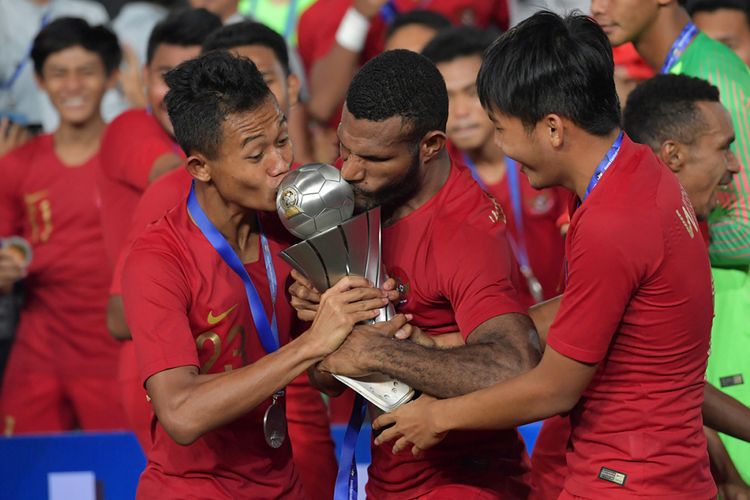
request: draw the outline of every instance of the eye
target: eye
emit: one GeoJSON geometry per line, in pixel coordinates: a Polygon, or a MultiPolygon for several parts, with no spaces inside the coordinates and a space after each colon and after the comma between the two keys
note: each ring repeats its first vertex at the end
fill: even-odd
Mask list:
{"type": "Polygon", "coordinates": [[[289,137],[288,135],[284,137],[279,139],[277,142],[279,146],[285,146],[289,141],[289,137]]]}
{"type": "Polygon", "coordinates": [[[261,153],[260,153],[256,155],[252,155],[246,156],[246,160],[247,159],[251,161],[256,162],[262,159],[263,155],[262,151],[261,153]]]}

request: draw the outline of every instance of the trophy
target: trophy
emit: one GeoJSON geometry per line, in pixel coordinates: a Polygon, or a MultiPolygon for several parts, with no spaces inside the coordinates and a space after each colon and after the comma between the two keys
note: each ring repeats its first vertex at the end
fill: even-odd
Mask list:
{"type": "MultiPolygon", "coordinates": [[[[290,232],[304,240],[281,252],[280,256],[294,268],[308,278],[318,291],[325,291],[345,276],[352,275],[363,276],[379,288],[387,278],[382,273],[380,211],[378,207],[353,217],[354,205],[354,196],[352,188],[342,177],[338,169],[326,164],[314,163],[305,165],[287,175],[280,185],[277,196],[277,208],[281,221],[290,232]]],[[[356,379],[334,374],[334,377],[360,394],[383,411],[388,412],[409,401],[414,396],[414,389],[388,375],[378,374],[356,379]]],[[[369,323],[386,321],[396,315],[392,303],[380,309],[380,314],[369,323]]]]}

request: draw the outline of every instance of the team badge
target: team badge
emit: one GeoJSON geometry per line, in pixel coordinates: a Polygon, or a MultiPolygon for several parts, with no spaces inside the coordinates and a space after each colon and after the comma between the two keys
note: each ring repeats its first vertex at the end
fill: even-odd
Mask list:
{"type": "Polygon", "coordinates": [[[394,267],[389,270],[390,277],[396,281],[396,289],[399,293],[399,300],[398,304],[399,306],[407,303],[410,290],[410,281],[404,270],[398,267],[394,267]]]}
{"type": "Polygon", "coordinates": [[[300,198],[300,196],[296,189],[290,187],[284,190],[280,198],[280,204],[286,218],[288,219],[300,213],[301,211],[298,205],[300,198]]]}

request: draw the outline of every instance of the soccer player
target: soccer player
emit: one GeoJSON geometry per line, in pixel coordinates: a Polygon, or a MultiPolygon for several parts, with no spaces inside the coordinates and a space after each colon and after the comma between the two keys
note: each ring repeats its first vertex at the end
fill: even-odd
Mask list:
{"type": "MultiPolygon", "coordinates": [[[[653,0],[593,0],[591,9],[594,17],[602,26],[613,46],[631,41],[645,61],[662,73],[682,74],[705,79],[719,88],[721,101],[731,114],[736,140],[732,148],[742,168],[730,187],[718,197],[720,204],[709,219],[710,245],[709,249],[715,289],[714,306],[715,316],[713,324],[711,350],[706,376],[708,381],[745,404],[750,404],[750,385],[744,382],[750,350],[750,335],[746,327],[750,318],[750,215],[750,117],[747,106],[750,95],[750,73],[746,64],[729,48],[696,29],[684,8],[675,0],[664,2],[653,0]]],[[[746,480],[750,482],[750,445],[726,438],[725,445],[746,480]]]]}
{"type": "Polygon", "coordinates": [[[385,50],[404,49],[420,53],[425,46],[438,32],[451,26],[450,20],[437,12],[426,10],[415,10],[396,15],[388,27],[385,38],[385,50]]]}
{"type": "Polygon", "coordinates": [[[377,444],[399,439],[385,447],[421,453],[459,429],[502,429],[571,411],[572,430],[567,455],[567,474],[561,498],[620,498],[634,496],[657,498],[713,498],[717,491],[710,474],[701,414],[705,370],[712,314],[711,279],[707,253],[690,202],[673,173],[645,146],[634,144],[620,129],[620,111],[613,79],[613,63],[610,46],[602,29],[586,16],[561,17],[542,11],[508,31],[488,51],[477,81],[479,96],[496,126],[496,140],[510,157],[520,162],[533,187],[564,186],[578,196],[566,240],[567,284],[540,363],[528,373],[486,389],[452,399],[421,398],[377,419],[375,429],[394,424],[377,438],[377,444]]]}
{"type": "MultiPolygon", "coordinates": [[[[277,255],[288,243],[288,236],[275,215],[275,192],[293,160],[284,115],[253,62],[216,50],[179,66],[165,76],[170,89],[166,101],[177,139],[187,155],[186,166],[195,181],[188,198],[147,229],[133,243],[123,271],[123,297],[138,356],[140,374],[154,406],[153,443],[138,489],[138,498],[304,498],[303,490],[291,459],[291,449],[285,437],[284,386],[339,346],[357,322],[373,318],[388,300],[384,291],[369,287],[364,278],[345,278],[324,295],[319,312],[309,329],[290,342],[294,313],[280,290],[290,270],[277,255]]],[[[403,314],[384,326],[399,328],[407,320],[403,314]]]]}
{"type": "MultiPolygon", "coordinates": [[[[163,99],[168,89],[162,75],[182,62],[200,55],[202,41],[213,31],[221,26],[219,18],[202,9],[183,9],[172,13],[155,27],[149,39],[144,75],[148,108],[131,110],[122,114],[108,126],[103,138],[101,154],[102,159],[98,185],[101,197],[101,222],[104,236],[105,252],[110,267],[113,268],[124,246],[133,212],[141,195],[148,185],[160,176],[183,164],[184,155],[172,137],[172,128],[163,99]]],[[[122,383],[122,400],[129,423],[144,450],[148,450],[150,441],[149,434],[150,410],[137,374],[134,349],[130,342],[122,342],[119,365],[119,376],[122,383]]],[[[121,321],[122,304],[111,297],[108,306],[108,327],[116,332],[121,321]]]]}
{"type": "MultiPolygon", "coordinates": [[[[396,311],[413,315],[412,324],[424,332],[412,341],[399,341],[355,330],[335,353],[320,363],[321,371],[357,377],[374,372],[387,373],[421,391],[446,397],[464,394],[524,372],[536,364],[539,355],[537,334],[518,299],[516,265],[506,239],[502,212],[497,203],[478,186],[467,169],[451,159],[445,147],[449,97],[439,70],[423,56],[406,50],[384,52],[367,63],[354,78],[348,92],[339,130],[342,176],[353,185],[358,210],[381,206],[383,222],[383,263],[388,274],[395,279],[402,294],[396,311]]],[[[386,447],[373,448],[372,463],[368,471],[367,496],[374,498],[453,498],[463,495],[474,498],[525,498],[529,489],[525,477],[528,469],[523,443],[515,430],[456,434],[436,449],[420,458],[393,453],[386,447]]],[[[309,319],[318,297],[308,284],[301,281],[291,287],[294,303],[302,319],[309,319]]],[[[337,387],[329,384],[321,372],[319,382],[335,393],[337,387]]]]}
{"type": "Polygon", "coordinates": [[[505,213],[509,239],[531,289],[536,291],[536,300],[548,299],[558,295],[561,290],[564,248],[563,239],[558,222],[561,216],[567,216],[567,192],[558,188],[554,189],[536,190],[520,172],[517,164],[505,156],[503,152],[494,142],[494,127],[482,106],[476,92],[476,77],[482,62],[482,54],[496,37],[472,27],[456,27],[441,31],[424,49],[422,54],[436,64],[446,82],[449,98],[449,114],[447,124],[447,134],[453,154],[457,154],[471,170],[474,177],[481,186],[497,200],[505,213]]]}
{"type": "MultiPolygon", "coordinates": [[[[104,27],[92,27],[79,18],[60,18],[47,25],[34,40],[31,53],[38,84],[47,94],[60,116],[60,127],[52,134],[38,136],[0,159],[0,239],[17,234],[29,241],[34,252],[29,269],[15,262],[15,275],[5,275],[0,288],[25,277],[26,296],[16,338],[5,374],[1,403],[4,435],[83,429],[112,429],[124,427],[116,386],[117,345],[106,333],[105,298],[109,277],[97,207],[96,176],[100,162],[99,149],[105,125],[99,110],[104,92],[115,84],[121,54],[115,35],[104,27]]],[[[0,253],[0,268],[12,261],[10,251],[3,249],[0,253]]]]}
{"type": "MultiPolygon", "coordinates": [[[[325,403],[319,391],[311,386],[308,377],[304,374],[295,379],[287,388],[287,416],[295,463],[305,489],[314,498],[332,498],[336,472],[336,462],[325,403]]],[[[249,58],[257,67],[285,115],[296,102],[298,89],[298,80],[289,70],[286,44],[281,36],[266,26],[252,21],[246,21],[222,27],[210,35],[203,44],[203,51],[228,50],[236,55],[249,58]]],[[[146,189],[134,211],[128,243],[132,242],[148,224],[159,219],[169,210],[185,199],[189,190],[192,178],[186,168],[177,168],[160,177],[146,189]]],[[[126,252],[122,252],[116,267],[112,287],[113,303],[121,304],[121,278],[126,252]]],[[[122,311],[113,309],[111,318],[115,325],[113,330],[121,339],[130,339],[130,333],[122,311]]]]}
{"type": "Polygon", "coordinates": [[[750,4],[745,0],[691,0],[685,3],[685,7],[698,28],[708,36],[722,43],[733,50],[746,64],[750,64],[750,4]]]}

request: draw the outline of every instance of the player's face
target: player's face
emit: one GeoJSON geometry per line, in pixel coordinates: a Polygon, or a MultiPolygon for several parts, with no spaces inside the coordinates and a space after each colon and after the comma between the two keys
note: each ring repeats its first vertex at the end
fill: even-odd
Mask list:
{"type": "Polygon", "coordinates": [[[534,129],[528,130],[519,118],[509,116],[495,110],[489,115],[495,129],[494,136],[495,144],[509,157],[518,162],[521,171],[527,176],[532,187],[539,189],[560,184],[556,171],[549,168],[548,165],[555,162],[546,161],[547,155],[544,147],[547,141],[543,140],[542,124],[538,124],[534,129]]]}
{"type": "Polygon", "coordinates": [[[238,47],[231,50],[234,54],[250,59],[256,66],[263,77],[266,84],[274,95],[282,110],[285,114],[289,113],[290,107],[296,104],[299,85],[296,76],[292,75],[287,76],[272,49],[268,47],[259,45],[252,45],[238,47]]]}
{"type": "Polygon", "coordinates": [[[710,37],[721,42],[733,50],[746,64],[750,64],[750,20],[744,12],[735,9],[721,8],[711,12],[705,11],[698,12],[692,17],[698,28],[710,37]]]}
{"type": "Polygon", "coordinates": [[[114,76],[108,77],[103,63],[99,55],[80,46],[73,46],[50,55],[44,63],[41,76],[38,80],[40,85],[47,93],[53,105],[60,115],[61,122],[76,125],[80,125],[100,116],[100,104],[105,91],[110,87],[114,80],[114,76]]]}
{"type": "Polygon", "coordinates": [[[216,15],[224,21],[235,13],[237,9],[238,0],[189,0],[189,3],[192,8],[203,8],[216,15]]]}
{"type": "Polygon", "coordinates": [[[482,62],[481,57],[477,55],[457,58],[451,61],[438,64],[437,66],[445,81],[449,98],[449,114],[447,124],[447,136],[461,150],[474,150],[482,147],[493,140],[494,126],[481,105],[476,88],[476,77],[482,62]]]}
{"type": "Polygon", "coordinates": [[[410,24],[398,29],[386,40],[385,50],[405,49],[413,52],[420,53],[425,46],[432,40],[436,34],[436,30],[427,26],[416,24],[410,24]]]}
{"type": "Polygon", "coordinates": [[[421,167],[419,156],[414,147],[404,138],[403,121],[401,117],[394,117],[378,122],[362,119],[357,119],[344,107],[338,131],[340,156],[343,161],[342,177],[352,185],[355,195],[355,206],[360,211],[379,206],[386,208],[396,208],[411,198],[420,189],[421,167]]]}
{"type": "Polygon", "coordinates": [[[169,89],[164,80],[164,76],[167,72],[183,62],[196,57],[200,54],[201,47],[197,45],[193,46],[184,46],[169,44],[159,44],[154,52],[151,62],[144,67],[144,78],[148,104],[154,116],[169,134],[173,136],[173,130],[164,101],[165,96],[169,89]]]}
{"type": "Polygon", "coordinates": [[[285,174],[289,172],[293,159],[292,149],[287,127],[286,118],[273,97],[269,96],[256,110],[228,115],[223,124],[219,153],[216,159],[206,161],[210,169],[211,180],[221,195],[227,202],[251,210],[276,211],[275,200],[277,189],[285,174]]]}
{"type": "Polygon", "coordinates": [[[591,5],[592,16],[600,25],[613,46],[618,46],[630,41],[636,40],[649,28],[656,18],[659,7],[658,0],[592,0],[591,5]]]}
{"type": "Polygon", "coordinates": [[[677,174],[691,201],[697,216],[701,218],[706,218],[717,205],[717,189],[727,185],[731,183],[733,175],[739,171],[739,162],[730,149],[730,145],[734,142],[735,136],[732,122],[729,113],[720,103],[712,102],[699,102],[697,104],[708,126],[692,143],[686,147],[686,156],[684,166],[677,174]]]}

